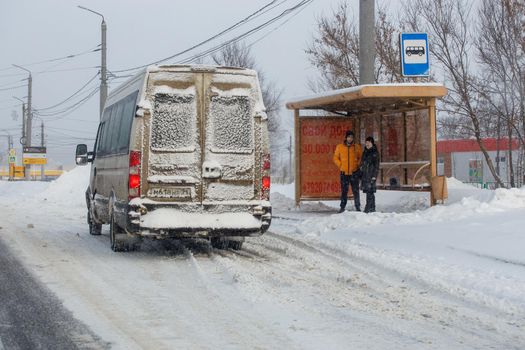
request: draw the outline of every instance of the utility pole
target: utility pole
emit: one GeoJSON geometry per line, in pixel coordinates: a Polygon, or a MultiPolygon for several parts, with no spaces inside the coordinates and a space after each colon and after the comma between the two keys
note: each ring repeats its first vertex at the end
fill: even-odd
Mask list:
{"type": "Polygon", "coordinates": [[[100,81],[101,79],[100,88],[100,119],[102,118],[102,114],[107,97],[107,70],[106,57],[107,51],[106,40],[106,36],[107,26],[103,15],[95,11],[85,7],[79,5],[78,8],[91,12],[98,15],[102,17],[101,28],[101,68],[100,72],[101,74],[100,81]]]}
{"type": "Polygon", "coordinates": [[[359,85],[368,84],[374,84],[375,82],[374,74],[375,52],[375,0],[360,0],[359,7],[359,85]]]}
{"type": "MultiPolygon", "coordinates": [[[[31,71],[21,66],[13,64],[13,66],[17,67],[28,72],[29,73],[28,82],[27,110],[27,114],[25,138],[25,143],[24,147],[31,147],[32,125],[32,78],[31,71]]],[[[31,176],[30,171],[31,167],[28,163],[25,167],[25,176],[26,180],[30,180],[31,176]]]]}
{"type": "MultiPolygon", "coordinates": [[[[41,147],[43,147],[45,146],[44,137],[44,123],[45,122],[41,121],[41,147]]],[[[40,176],[41,174],[41,178],[42,182],[45,178],[44,173],[45,167],[43,163],[41,166],[41,171],[40,176]]]]}

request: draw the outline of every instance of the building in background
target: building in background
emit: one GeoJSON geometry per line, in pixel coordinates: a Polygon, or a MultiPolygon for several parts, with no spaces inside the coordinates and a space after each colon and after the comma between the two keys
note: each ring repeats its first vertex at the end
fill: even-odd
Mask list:
{"type": "MultiPolygon", "coordinates": [[[[473,139],[467,139],[465,140],[442,140],[437,142],[438,168],[438,174],[453,177],[463,182],[470,183],[476,183],[491,186],[495,181],[477,142],[473,139]]],[[[486,138],[482,140],[485,147],[491,158],[496,169],[499,169],[499,173],[503,182],[510,187],[510,162],[512,161],[516,184],[518,186],[523,185],[523,149],[520,149],[518,140],[513,138],[510,146],[507,139],[486,138]]]]}

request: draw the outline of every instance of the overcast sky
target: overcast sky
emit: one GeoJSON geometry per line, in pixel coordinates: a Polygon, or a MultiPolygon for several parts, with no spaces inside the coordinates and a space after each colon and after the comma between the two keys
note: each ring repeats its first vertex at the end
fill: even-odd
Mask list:
{"type": "MultiPolygon", "coordinates": [[[[12,134],[15,140],[15,148],[20,149],[21,103],[11,96],[27,99],[27,85],[27,73],[10,65],[15,64],[24,66],[33,72],[33,109],[42,109],[56,105],[78,90],[97,74],[100,64],[100,51],[90,52],[100,44],[100,17],[76,7],[82,5],[103,14],[107,23],[108,69],[113,72],[150,63],[184,50],[210,37],[246,17],[271,1],[267,0],[217,0],[213,1],[143,0],[88,0],[80,1],[58,0],[4,0],[0,6],[0,40],[2,47],[0,58],[0,135],[12,134]],[[72,58],[37,64],[32,63],[73,55],[82,54],[72,58]],[[15,121],[12,114],[16,109],[19,118],[15,121]]],[[[291,97],[309,94],[307,79],[316,73],[310,65],[304,51],[316,30],[316,18],[336,7],[340,0],[315,0],[307,6],[247,38],[245,42],[253,45],[252,50],[260,67],[270,79],[283,89],[283,103],[291,97]]],[[[89,143],[94,139],[99,118],[99,93],[68,114],[54,114],[75,104],[100,84],[97,76],[80,94],[63,104],[43,111],[49,114],[33,119],[33,145],[40,145],[40,120],[45,122],[49,163],[71,165],[74,160],[74,148],[77,143],[89,143]]],[[[300,2],[300,0],[278,0],[274,9],[228,34],[180,58],[186,58],[250,30],[300,2]]],[[[7,138],[0,136],[0,151],[4,156],[0,164],[0,169],[6,166],[7,138]]],[[[354,16],[358,18],[358,0],[349,0],[354,16]]],[[[292,113],[283,107],[282,117],[292,120],[292,113]]],[[[111,80],[110,91],[125,79],[111,80]]],[[[119,76],[127,73],[114,73],[119,76]]]]}

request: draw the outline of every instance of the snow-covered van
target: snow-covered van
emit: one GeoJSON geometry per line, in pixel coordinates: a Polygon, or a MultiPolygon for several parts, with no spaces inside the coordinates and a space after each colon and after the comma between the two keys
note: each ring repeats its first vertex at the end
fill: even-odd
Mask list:
{"type": "Polygon", "coordinates": [[[115,251],[134,249],[142,237],[163,238],[209,238],[213,247],[240,249],[245,236],[257,236],[265,232],[271,223],[270,186],[270,155],[266,115],[256,71],[241,68],[175,65],[149,66],[114,90],[108,97],[99,126],[93,151],[89,153],[86,145],[77,145],[76,162],[80,166],[92,162],[90,181],[86,194],[89,230],[92,235],[100,235],[102,224],[110,224],[110,247],[115,251]]]}

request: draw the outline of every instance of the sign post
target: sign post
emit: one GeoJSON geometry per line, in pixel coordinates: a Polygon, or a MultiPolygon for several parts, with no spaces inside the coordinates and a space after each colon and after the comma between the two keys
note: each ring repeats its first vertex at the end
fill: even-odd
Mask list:
{"type": "Polygon", "coordinates": [[[427,33],[400,33],[400,46],[402,75],[408,77],[429,76],[429,64],[428,37],[427,33]]]}
{"type": "Polygon", "coordinates": [[[34,164],[45,165],[46,163],[46,147],[38,147],[32,146],[34,147],[24,147],[23,150],[23,164],[26,165],[30,165],[34,164]]]}

